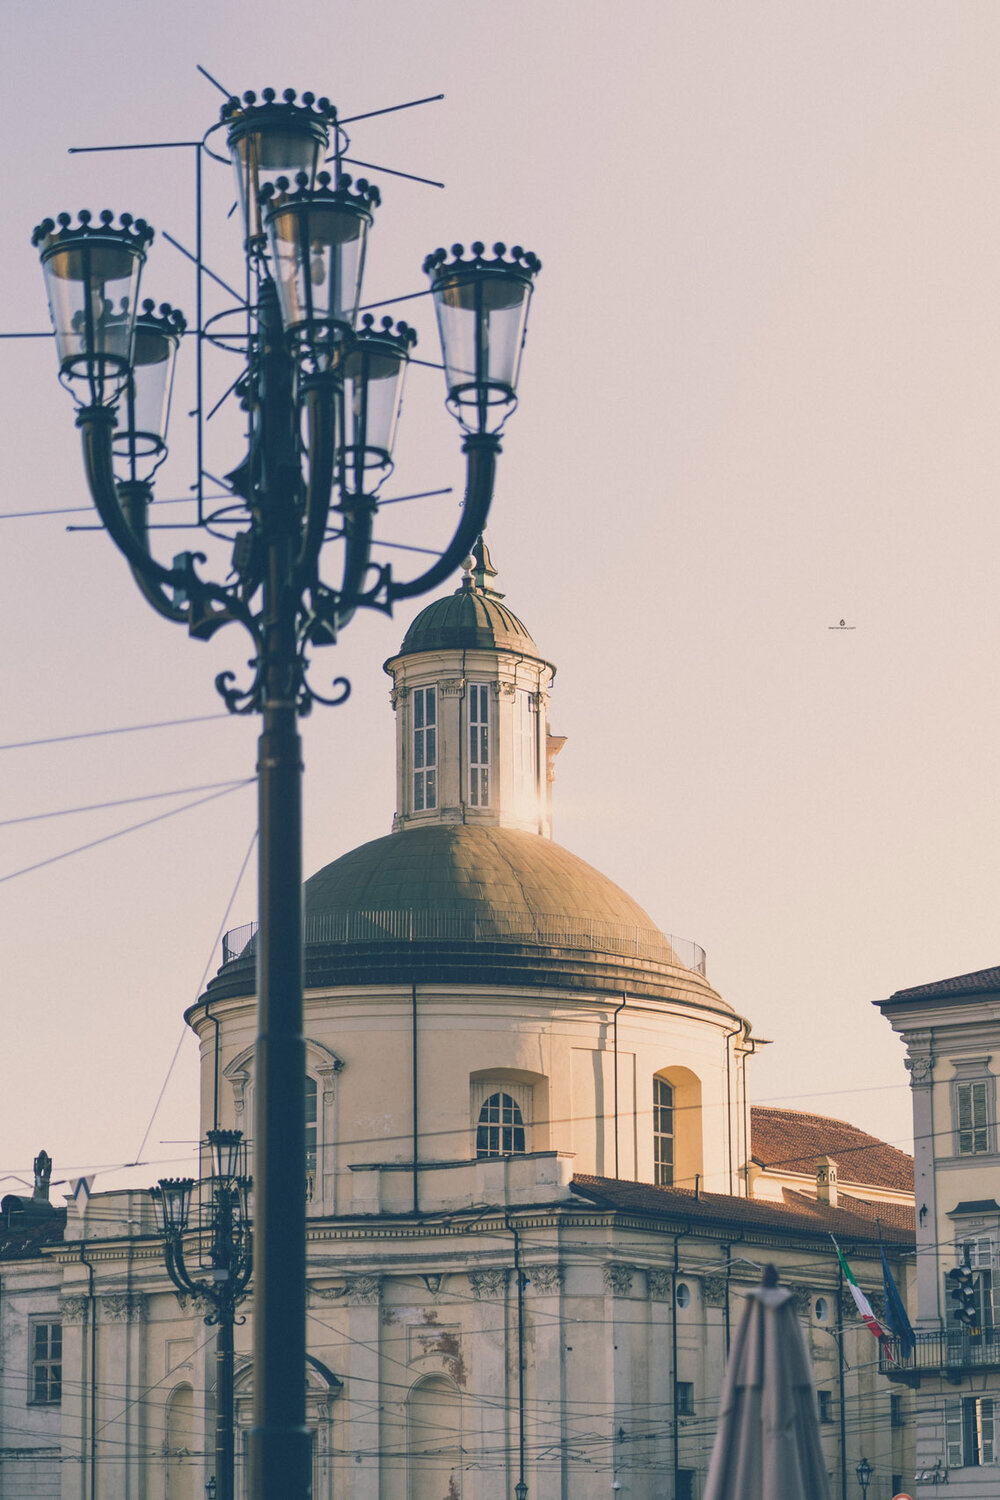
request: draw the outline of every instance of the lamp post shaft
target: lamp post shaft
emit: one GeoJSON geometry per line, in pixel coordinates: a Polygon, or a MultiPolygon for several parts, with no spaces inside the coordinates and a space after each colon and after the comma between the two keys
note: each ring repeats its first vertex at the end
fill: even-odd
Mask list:
{"type": "Polygon", "coordinates": [[[234,1309],[228,1306],[223,1314],[220,1309],[216,1349],[216,1405],[215,1460],[216,1492],[217,1500],[234,1500],[235,1493],[234,1474],[234,1338],[233,1333],[234,1309]]]}
{"type": "Polygon", "coordinates": [[[307,1500],[311,1493],[311,1445],[305,1421],[305,1210],[306,1200],[302,924],[302,753],[297,729],[295,599],[292,590],[295,500],[283,492],[298,472],[290,414],[294,409],[284,388],[292,373],[282,343],[276,300],[261,293],[261,383],[258,413],[262,452],[261,528],[266,549],[262,627],[263,677],[263,726],[258,745],[259,849],[258,1014],[255,1090],[254,1183],[255,1192],[254,1423],[250,1436],[250,1493],[254,1500],[307,1500]]]}

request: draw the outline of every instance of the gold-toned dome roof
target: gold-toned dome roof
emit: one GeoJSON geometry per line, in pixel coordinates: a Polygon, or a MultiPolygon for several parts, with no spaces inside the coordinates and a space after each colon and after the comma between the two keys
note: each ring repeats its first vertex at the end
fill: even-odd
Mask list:
{"type": "Polygon", "coordinates": [[[540,656],[538,648],[526,626],[503,602],[504,595],[493,587],[496,572],[484,541],[481,536],[475,545],[460,586],[453,594],[433,601],[416,616],[405,635],[397,656],[403,656],[443,649],[474,649],[507,651],[536,658],[540,656]]]}
{"type": "MultiPolygon", "coordinates": [[[[305,884],[306,986],[363,985],[406,982],[483,986],[546,987],[673,1000],[729,1015],[733,1012],[704,978],[704,952],[695,943],[663,934],[640,905],[610,879],[562,847],[534,833],[486,824],[428,824],[401,830],[353,849],[314,874],[305,884]]],[[[208,987],[217,996],[253,993],[255,940],[247,930],[243,944],[208,987]]]]}

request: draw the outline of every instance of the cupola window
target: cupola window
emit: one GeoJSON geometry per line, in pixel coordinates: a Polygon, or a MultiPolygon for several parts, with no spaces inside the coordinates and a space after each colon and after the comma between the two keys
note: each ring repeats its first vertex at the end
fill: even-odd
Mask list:
{"type": "Polygon", "coordinates": [[[484,1101],[479,1114],[477,1130],[476,1151],[478,1159],[526,1153],[525,1128],[522,1113],[517,1103],[508,1093],[499,1091],[492,1094],[484,1101]]]}
{"type": "Polygon", "coordinates": [[[413,696],[413,808],[415,812],[437,808],[437,732],[436,687],[415,689],[413,696]]]}
{"type": "Polygon", "coordinates": [[[655,1184],[663,1186],[672,1186],[674,1179],[674,1093],[672,1085],[660,1077],[653,1079],[654,1092],[653,1105],[653,1136],[655,1184]]]}
{"type": "Polygon", "coordinates": [[[489,705],[490,689],[487,684],[471,684],[469,690],[469,806],[485,808],[490,805],[489,724],[489,705]]]}

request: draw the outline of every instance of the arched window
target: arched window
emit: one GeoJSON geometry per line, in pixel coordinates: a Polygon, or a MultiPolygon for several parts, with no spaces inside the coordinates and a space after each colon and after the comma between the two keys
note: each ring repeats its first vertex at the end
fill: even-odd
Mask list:
{"type": "Polygon", "coordinates": [[[653,1107],[653,1134],[654,1180],[657,1185],[670,1186],[674,1183],[675,1154],[674,1125],[674,1090],[672,1085],[663,1078],[655,1077],[653,1081],[654,1086],[653,1107]]]}
{"type": "Polygon", "coordinates": [[[508,1093],[499,1091],[490,1095],[483,1103],[478,1117],[476,1148],[477,1158],[488,1158],[525,1153],[525,1132],[523,1116],[517,1103],[508,1093]]]}
{"type": "Polygon", "coordinates": [[[454,1383],[445,1377],[438,1375],[425,1378],[416,1384],[408,1397],[408,1445],[409,1491],[412,1500],[462,1500],[462,1418],[461,1395],[454,1383]]]}
{"type": "Polygon", "coordinates": [[[184,1384],[175,1388],[167,1402],[165,1459],[167,1468],[166,1489],[168,1500],[194,1500],[196,1471],[200,1465],[195,1430],[194,1392],[190,1385],[184,1384]]]}

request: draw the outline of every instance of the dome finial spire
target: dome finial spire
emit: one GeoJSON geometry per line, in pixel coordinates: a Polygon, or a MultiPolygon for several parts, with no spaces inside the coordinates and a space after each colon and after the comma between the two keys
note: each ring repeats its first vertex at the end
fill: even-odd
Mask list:
{"type": "Polygon", "coordinates": [[[493,594],[497,597],[504,597],[492,586],[492,580],[496,578],[498,572],[493,565],[482,533],[481,532],[472,549],[472,556],[474,564],[471,575],[473,586],[480,591],[493,594]]]}

